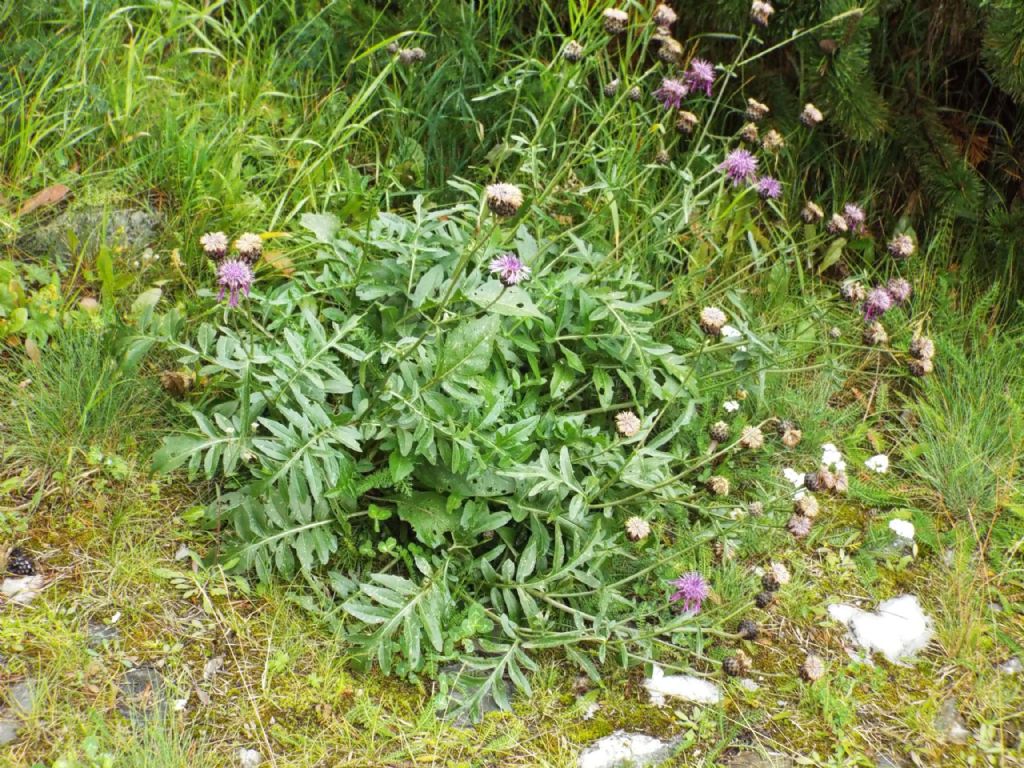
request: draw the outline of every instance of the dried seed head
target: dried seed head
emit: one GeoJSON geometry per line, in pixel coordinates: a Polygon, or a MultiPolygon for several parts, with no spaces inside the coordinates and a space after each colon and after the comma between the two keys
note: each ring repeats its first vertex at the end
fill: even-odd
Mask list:
{"type": "Polygon", "coordinates": [[[898,234],[892,238],[888,245],[888,249],[891,255],[898,259],[904,259],[913,255],[916,249],[913,239],[908,234],[898,234]]]}
{"type": "Polygon", "coordinates": [[[581,61],[584,55],[584,50],[581,44],[574,40],[569,40],[562,49],[562,54],[563,58],[570,62],[575,63],[581,61]]]}
{"type": "Polygon", "coordinates": [[[744,639],[749,640],[753,640],[757,639],[759,632],[758,626],[756,622],[750,619],[742,619],[737,626],[737,633],[744,639]]]}
{"type": "Polygon", "coordinates": [[[719,443],[725,442],[728,439],[730,431],[729,425],[723,421],[718,421],[711,425],[709,429],[709,435],[711,439],[719,443]]]}
{"type": "Polygon", "coordinates": [[[831,234],[846,234],[849,230],[849,226],[845,218],[840,213],[835,213],[831,217],[827,226],[827,231],[831,234]]]}
{"type": "Polygon", "coordinates": [[[909,281],[903,278],[891,278],[887,284],[887,291],[895,304],[901,304],[909,300],[913,290],[912,286],[909,281]]]}
{"type": "Polygon", "coordinates": [[[934,364],[932,358],[923,358],[921,359],[913,359],[909,361],[908,367],[911,374],[918,377],[922,377],[931,373],[934,369],[934,364]]]}
{"type": "Polygon", "coordinates": [[[828,333],[830,338],[834,340],[841,338],[842,333],[841,329],[836,326],[830,328],[828,333]]]}
{"type": "Polygon", "coordinates": [[[773,574],[775,580],[780,586],[784,586],[790,583],[791,579],[791,575],[786,566],[781,563],[772,563],[768,572],[773,574]]]}
{"type": "Polygon", "coordinates": [[[849,487],[849,481],[845,470],[841,469],[836,472],[835,488],[834,489],[836,493],[844,493],[848,491],[849,487]]]}
{"type": "Polygon", "coordinates": [[[740,135],[741,139],[747,143],[754,144],[759,142],[759,130],[757,125],[752,122],[748,122],[741,128],[740,135]]]}
{"type": "Polygon", "coordinates": [[[818,515],[820,510],[817,500],[812,494],[808,493],[795,500],[794,505],[794,512],[799,515],[812,519],[818,515]]]}
{"type": "Polygon", "coordinates": [[[216,261],[221,259],[226,255],[229,245],[229,241],[227,235],[222,232],[211,232],[203,235],[199,238],[200,244],[208,258],[216,261]]]}
{"type": "Polygon", "coordinates": [[[642,92],[639,86],[634,86],[630,88],[627,97],[630,101],[637,102],[641,100],[642,96],[642,92]]]}
{"type": "Polygon", "coordinates": [[[706,334],[713,336],[719,336],[723,327],[726,323],[728,318],[722,310],[716,307],[710,306],[702,309],[699,318],[699,322],[702,329],[706,334]]]}
{"type": "Polygon", "coordinates": [[[761,26],[767,26],[772,15],[774,14],[775,10],[771,4],[762,0],[753,0],[750,12],[751,19],[757,24],[761,26]]]}
{"type": "Polygon", "coordinates": [[[250,265],[254,264],[259,258],[262,252],[263,246],[263,242],[259,235],[254,233],[244,233],[236,239],[234,245],[238,253],[240,259],[250,265]]]}
{"type": "Polygon", "coordinates": [[[884,327],[881,323],[876,321],[866,328],[863,334],[863,343],[869,346],[880,346],[885,345],[888,341],[888,335],[884,327]]]}
{"type": "Polygon", "coordinates": [[[650,535],[651,529],[650,524],[643,518],[637,516],[633,516],[625,521],[625,529],[627,537],[632,541],[636,542],[644,540],[650,535]]]}
{"type": "Polygon", "coordinates": [[[185,369],[180,370],[166,370],[161,373],[160,378],[162,388],[173,396],[179,398],[184,396],[187,392],[191,390],[195,382],[195,375],[192,371],[185,369]]]}
{"type": "Polygon", "coordinates": [[[843,284],[840,288],[840,294],[843,299],[852,303],[858,303],[865,300],[866,296],[866,290],[859,282],[854,281],[843,284]]]}
{"type": "Polygon", "coordinates": [[[816,472],[809,472],[804,474],[803,479],[803,486],[808,490],[812,492],[817,492],[821,490],[818,476],[816,472]]]}
{"type": "Polygon", "coordinates": [[[764,507],[762,502],[758,501],[753,501],[748,504],[747,508],[748,514],[754,517],[758,517],[764,514],[764,507]]]}
{"type": "Polygon", "coordinates": [[[671,161],[671,157],[669,152],[665,149],[661,149],[656,152],[654,160],[656,164],[664,166],[669,165],[671,161]]]}
{"type": "Polygon", "coordinates": [[[617,429],[622,436],[627,437],[632,437],[639,433],[642,423],[638,416],[631,410],[625,410],[616,414],[615,419],[617,429]]]}
{"type": "Polygon", "coordinates": [[[698,116],[692,112],[681,110],[678,114],[675,126],[678,131],[685,135],[691,135],[700,121],[698,116]]]}
{"type": "Polygon", "coordinates": [[[915,337],[910,344],[909,351],[912,357],[920,360],[933,358],[935,354],[935,346],[933,341],[927,337],[915,337]]]}
{"type": "Polygon", "coordinates": [[[659,4],[655,9],[651,19],[658,28],[665,28],[669,27],[677,21],[677,14],[672,8],[665,4],[659,4]]]}
{"type": "Polygon", "coordinates": [[[629,19],[628,12],[619,9],[611,8],[607,8],[602,15],[604,28],[610,34],[621,34],[627,30],[629,19]]]}
{"type": "Polygon", "coordinates": [[[824,120],[824,116],[818,108],[813,103],[806,103],[800,116],[801,121],[808,127],[814,128],[824,120]]]}
{"type": "Polygon", "coordinates": [[[755,596],[755,603],[758,608],[765,608],[771,605],[775,599],[774,592],[762,591],[755,596]]]}
{"type": "Polygon", "coordinates": [[[800,673],[802,678],[809,682],[813,682],[821,678],[825,672],[825,668],[823,660],[818,656],[814,654],[809,654],[806,658],[801,666],[800,673]]]}
{"type": "Polygon", "coordinates": [[[730,484],[728,479],[722,476],[711,476],[708,480],[706,485],[709,492],[717,496],[725,496],[729,494],[730,490],[730,484]]]}
{"type": "Polygon", "coordinates": [[[796,447],[802,441],[802,431],[794,427],[790,427],[783,432],[781,440],[784,446],[791,449],[796,447]]]}
{"type": "Polygon", "coordinates": [[[827,468],[823,466],[817,471],[817,484],[819,489],[830,491],[835,490],[836,480],[836,476],[827,468]]]}
{"type": "Polygon", "coordinates": [[[770,108],[766,105],[753,98],[747,98],[747,104],[746,115],[749,120],[756,122],[761,120],[769,114],[770,108]]]}
{"type": "Polygon", "coordinates": [[[660,43],[657,54],[658,58],[662,61],[669,64],[679,64],[683,57],[683,47],[678,41],[670,37],[664,37],[660,39],[660,43]]]}
{"type": "Polygon", "coordinates": [[[425,49],[418,47],[407,49],[402,49],[398,51],[398,59],[401,64],[406,65],[410,65],[422,62],[426,59],[426,54],[425,49]]]}
{"type": "Polygon", "coordinates": [[[711,544],[712,555],[713,561],[717,564],[721,564],[725,557],[726,553],[726,543],[721,539],[714,539],[711,544]]]}
{"type": "Polygon", "coordinates": [[[812,519],[800,514],[793,514],[787,523],[787,528],[792,535],[796,538],[802,538],[807,536],[811,530],[812,524],[812,519]]]}
{"type": "Polygon", "coordinates": [[[774,574],[770,570],[763,573],[761,580],[762,586],[765,591],[772,592],[777,591],[781,585],[779,583],[774,574]]]}
{"type": "Polygon", "coordinates": [[[807,201],[804,206],[801,212],[801,216],[804,222],[810,224],[820,222],[824,217],[824,213],[820,206],[812,201],[807,201]]]}
{"type": "Polygon", "coordinates": [[[620,85],[620,80],[617,78],[608,82],[603,88],[603,92],[606,97],[612,97],[616,95],[620,85]]]}
{"type": "Polygon", "coordinates": [[[508,218],[513,216],[517,213],[523,202],[523,194],[519,187],[506,183],[495,183],[487,186],[485,190],[486,201],[489,208],[496,216],[508,218]]]}
{"type": "Polygon", "coordinates": [[[750,658],[741,649],[734,654],[723,661],[723,670],[728,676],[735,677],[743,676],[748,673],[752,666],[750,658]]]}
{"type": "Polygon", "coordinates": [[[770,153],[775,154],[785,147],[785,141],[782,135],[777,131],[773,129],[766,133],[762,140],[761,145],[764,150],[770,153]]]}
{"type": "Polygon", "coordinates": [[[742,447],[751,450],[756,450],[761,448],[764,444],[764,436],[762,430],[756,426],[747,426],[743,428],[739,442],[742,447]]]}

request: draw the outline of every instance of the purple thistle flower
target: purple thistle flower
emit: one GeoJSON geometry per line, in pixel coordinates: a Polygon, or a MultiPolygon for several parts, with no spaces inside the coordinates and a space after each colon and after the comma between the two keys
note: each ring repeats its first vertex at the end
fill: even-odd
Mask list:
{"type": "Polygon", "coordinates": [[[912,291],[912,286],[905,278],[893,278],[888,281],[887,290],[891,298],[895,304],[902,304],[910,298],[912,291]]]}
{"type": "Polygon", "coordinates": [[[240,293],[248,296],[254,279],[254,275],[250,266],[242,260],[233,259],[222,262],[218,267],[217,273],[220,290],[217,301],[222,301],[227,293],[229,297],[229,307],[237,307],[240,293]]]}
{"type": "Polygon", "coordinates": [[[729,153],[723,162],[718,166],[718,170],[723,171],[731,181],[734,186],[738,186],[753,179],[757,171],[758,161],[756,157],[746,149],[736,149],[729,153]]]}
{"type": "Polygon", "coordinates": [[[502,283],[507,287],[516,285],[529,279],[531,274],[531,269],[527,266],[514,254],[510,252],[502,255],[491,261],[489,268],[490,272],[497,275],[502,283]]]}
{"type": "Polygon", "coordinates": [[[756,185],[757,190],[762,199],[776,199],[780,197],[782,193],[782,186],[780,181],[770,176],[763,176],[757,180],[756,185]]]}
{"type": "Polygon", "coordinates": [[[660,87],[654,92],[654,96],[668,109],[680,109],[684,100],[689,92],[689,86],[685,83],[675,79],[669,78],[664,78],[660,87]]]}
{"type": "Polygon", "coordinates": [[[703,90],[708,97],[712,96],[712,88],[715,78],[714,65],[710,62],[701,58],[696,58],[691,61],[689,70],[685,73],[684,78],[687,86],[694,91],[703,90]]]}
{"type": "Polygon", "coordinates": [[[893,307],[893,299],[889,292],[886,288],[880,286],[872,289],[868,294],[863,306],[865,321],[871,322],[882,316],[886,312],[893,307]]]}
{"type": "Polygon", "coordinates": [[[847,203],[844,207],[843,216],[850,230],[856,234],[863,232],[866,219],[866,215],[862,208],[852,203],[847,203]]]}
{"type": "Polygon", "coordinates": [[[703,602],[710,594],[709,585],[701,574],[697,572],[688,572],[674,580],[669,581],[670,585],[675,587],[677,591],[670,597],[670,602],[682,602],[683,612],[694,613],[700,612],[703,602]]]}

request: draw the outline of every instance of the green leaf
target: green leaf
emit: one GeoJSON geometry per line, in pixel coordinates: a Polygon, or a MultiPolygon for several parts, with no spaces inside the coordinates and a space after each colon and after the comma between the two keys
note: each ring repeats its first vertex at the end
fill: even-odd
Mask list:
{"type": "Polygon", "coordinates": [[[420,542],[429,547],[440,547],[444,541],[443,534],[454,531],[461,516],[455,511],[448,511],[445,497],[438,494],[426,492],[416,492],[408,499],[401,499],[397,505],[397,511],[400,518],[412,526],[420,542]]]}
{"type": "Polygon", "coordinates": [[[521,286],[512,286],[506,287],[496,280],[491,280],[477,288],[469,294],[468,298],[475,303],[489,311],[500,315],[518,317],[532,317],[540,319],[546,319],[545,315],[538,310],[529,294],[521,286]]]}
{"type": "Polygon", "coordinates": [[[500,328],[500,321],[497,316],[490,315],[463,323],[450,333],[445,340],[437,378],[456,373],[463,377],[482,373],[489,367],[493,350],[493,342],[500,328]]]}
{"type": "Polygon", "coordinates": [[[338,218],[332,214],[314,213],[304,213],[299,220],[300,225],[312,232],[318,241],[324,243],[332,243],[340,225],[338,218]]]}

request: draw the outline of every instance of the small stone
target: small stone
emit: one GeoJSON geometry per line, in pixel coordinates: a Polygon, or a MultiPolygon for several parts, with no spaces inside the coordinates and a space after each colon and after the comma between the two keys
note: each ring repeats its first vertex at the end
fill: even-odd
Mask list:
{"type": "Polygon", "coordinates": [[[166,716],[167,702],[165,686],[162,676],[154,667],[142,666],[130,670],[124,673],[118,682],[117,711],[137,725],[141,725],[155,715],[166,716]]]}
{"type": "Polygon", "coordinates": [[[623,768],[627,766],[652,766],[660,764],[672,756],[679,741],[664,742],[648,735],[618,730],[592,744],[581,753],[578,759],[578,768],[623,768]]]}
{"type": "Polygon", "coordinates": [[[22,605],[28,605],[39,595],[45,585],[45,578],[41,575],[5,578],[0,586],[0,593],[14,603],[22,605]]]}
{"type": "Polygon", "coordinates": [[[48,223],[29,232],[17,241],[18,246],[29,253],[58,255],[65,258],[71,255],[72,243],[76,250],[91,255],[96,253],[101,246],[129,251],[141,251],[156,240],[164,223],[164,218],[161,214],[141,209],[106,210],[101,208],[90,208],[64,212],[48,223]]]}
{"type": "Polygon", "coordinates": [[[965,725],[955,700],[950,698],[945,700],[940,707],[935,719],[935,727],[949,743],[965,744],[970,736],[970,732],[965,725]]]}
{"type": "Polygon", "coordinates": [[[0,715],[0,746],[4,746],[13,742],[17,739],[21,724],[20,720],[0,715]]]}
{"type": "Polygon", "coordinates": [[[34,691],[35,685],[31,678],[9,686],[7,693],[7,698],[11,708],[11,713],[19,717],[26,718],[33,714],[35,695],[34,691]]]}
{"type": "Polygon", "coordinates": [[[999,671],[1004,674],[1013,675],[1020,674],[1024,669],[1024,665],[1021,661],[1020,658],[1015,656],[998,666],[999,671]]]}
{"type": "Polygon", "coordinates": [[[238,751],[238,761],[240,768],[256,768],[263,763],[263,758],[260,752],[256,750],[247,748],[240,748],[238,751]]]}

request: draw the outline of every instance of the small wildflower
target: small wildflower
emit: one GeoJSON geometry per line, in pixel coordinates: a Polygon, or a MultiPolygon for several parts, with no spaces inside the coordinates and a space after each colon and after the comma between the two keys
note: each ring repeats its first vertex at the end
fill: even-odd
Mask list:
{"type": "Polygon", "coordinates": [[[220,286],[218,301],[223,300],[226,294],[229,298],[229,307],[238,307],[240,293],[248,296],[254,279],[253,273],[249,265],[245,261],[232,259],[224,261],[218,266],[218,282],[220,286]]]}
{"type": "Polygon", "coordinates": [[[627,98],[631,101],[635,102],[639,102],[642,98],[642,92],[639,86],[634,86],[630,88],[627,94],[627,98]]]}
{"type": "Polygon", "coordinates": [[[710,97],[712,94],[712,89],[715,78],[714,66],[711,62],[698,58],[694,58],[690,63],[689,69],[684,75],[685,82],[693,91],[703,90],[706,95],[710,97]]]}
{"type": "Polygon", "coordinates": [[[851,203],[844,204],[843,216],[849,228],[853,233],[858,234],[863,232],[866,219],[866,215],[863,209],[855,204],[851,203]]]}
{"type": "Polygon", "coordinates": [[[761,26],[767,26],[771,17],[776,11],[770,3],[759,0],[753,0],[750,12],[751,19],[757,24],[761,26]]]}
{"type": "Polygon", "coordinates": [[[751,144],[755,144],[759,142],[759,130],[757,125],[753,122],[749,122],[744,124],[739,133],[741,139],[746,142],[751,144]]]}
{"type": "Polygon", "coordinates": [[[571,40],[567,42],[562,51],[563,58],[572,63],[580,62],[584,55],[584,50],[581,44],[574,40],[571,40]]]}
{"type": "Polygon", "coordinates": [[[678,114],[675,126],[678,131],[683,134],[688,135],[692,134],[699,123],[699,119],[696,114],[682,109],[678,114]]]}
{"type": "Polygon", "coordinates": [[[672,78],[664,78],[659,88],[654,91],[654,97],[668,109],[680,109],[682,104],[689,92],[688,84],[672,78]]]}
{"type": "Polygon", "coordinates": [[[818,222],[822,220],[824,216],[823,210],[814,201],[807,201],[804,206],[801,212],[801,216],[804,222],[810,224],[818,222]]]}
{"type": "Polygon", "coordinates": [[[642,541],[650,535],[651,529],[650,524],[644,519],[637,516],[633,516],[626,520],[625,525],[626,534],[629,539],[634,542],[642,541]]]}
{"type": "Polygon", "coordinates": [[[863,307],[865,320],[869,322],[873,321],[885,314],[893,305],[893,297],[887,289],[879,286],[874,288],[868,293],[863,307]]]}
{"type": "Polygon", "coordinates": [[[728,479],[722,476],[711,476],[707,482],[707,488],[710,493],[717,496],[725,496],[729,494],[730,486],[728,479]]]}
{"type": "Polygon", "coordinates": [[[794,512],[799,515],[813,519],[819,514],[820,508],[816,498],[810,494],[805,494],[794,501],[794,512]]]}
{"type": "Polygon", "coordinates": [[[627,30],[629,19],[628,12],[614,8],[608,8],[602,13],[604,28],[610,34],[621,34],[627,30]]]}
{"type": "Polygon", "coordinates": [[[793,514],[787,523],[787,530],[796,538],[802,538],[808,535],[812,526],[812,519],[802,515],[793,514]]]}
{"type": "Polygon", "coordinates": [[[884,327],[881,323],[876,321],[867,327],[863,334],[863,341],[865,345],[872,346],[884,346],[888,341],[888,335],[884,327]]]}
{"type": "Polygon", "coordinates": [[[716,307],[710,306],[702,309],[699,316],[699,322],[702,329],[706,334],[713,336],[720,336],[722,328],[727,322],[727,316],[722,310],[716,307]]]}
{"type": "Polygon", "coordinates": [[[827,224],[827,231],[831,234],[835,235],[840,234],[846,234],[849,230],[849,226],[845,218],[840,213],[834,213],[827,224]]]}
{"type": "Polygon", "coordinates": [[[809,654],[801,665],[800,674],[803,679],[809,682],[813,682],[823,677],[825,670],[824,663],[820,657],[814,654],[809,654]]]}
{"type": "Polygon", "coordinates": [[[426,54],[425,49],[418,47],[407,49],[402,49],[398,51],[398,59],[401,64],[405,65],[409,65],[422,62],[426,59],[426,54]]]}
{"type": "Polygon", "coordinates": [[[201,236],[199,241],[205,253],[210,259],[219,260],[225,256],[228,250],[229,242],[227,235],[222,232],[210,232],[201,236]]]}
{"type": "Polygon", "coordinates": [[[912,286],[905,278],[891,278],[887,284],[887,290],[893,301],[897,305],[902,304],[909,300],[912,293],[912,286]]]}
{"type": "Polygon", "coordinates": [[[239,258],[252,266],[259,258],[262,252],[263,246],[263,242],[259,235],[252,233],[244,233],[235,240],[234,247],[238,252],[239,258]]]}
{"type": "Polygon", "coordinates": [[[729,425],[723,421],[717,421],[709,428],[709,435],[712,441],[719,443],[725,442],[728,439],[730,431],[729,425]]]}
{"type": "Polygon", "coordinates": [[[683,611],[687,613],[696,613],[700,612],[704,600],[708,598],[710,591],[709,586],[703,576],[695,571],[684,574],[678,578],[668,583],[677,589],[670,597],[670,602],[681,602],[683,611]]]}
{"type": "Polygon", "coordinates": [[[934,364],[932,358],[923,358],[921,359],[913,359],[909,361],[908,368],[911,374],[915,376],[922,377],[931,373],[934,369],[934,364]]]}
{"type": "Polygon", "coordinates": [[[844,283],[840,288],[840,294],[843,299],[852,303],[856,303],[866,300],[867,294],[862,284],[856,281],[844,283]]]}
{"type": "Polygon", "coordinates": [[[888,249],[891,255],[898,259],[904,259],[913,255],[916,249],[913,239],[908,234],[898,234],[892,238],[888,245],[888,249]]]}
{"type": "Polygon", "coordinates": [[[761,144],[763,149],[770,153],[775,154],[785,147],[785,141],[782,135],[776,130],[772,129],[767,132],[763,138],[761,144]]]}
{"type": "Polygon", "coordinates": [[[740,403],[735,400],[728,400],[723,403],[723,409],[728,413],[734,413],[740,409],[740,403]]]}
{"type": "Polygon", "coordinates": [[[501,217],[511,217],[516,214],[523,202],[523,195],[519,187],[506,183],[495,183],[487,186],[485,191],[487,205],[494,214],[501,217]]]}
{"type": "Polygon", "coordinates": [[[514,253],[508,252],[490,261],[489,271],[498,276],[502,284],[507,287],[513,286],[528,280],[531,275],[531,268],[526,266],[514,253]]]}
{"type": "Polygon", "coordinates": [[[758,159],[746,149],[736,149],[729,153],[723,162],[718,166],[718,170],[723,171],[735,187],[753,180],[757,170],[758,159]]]}
{"type": "Polygon", "coordinates": [[[806,103],[801,113],[800,120],[808,127],[813,128],[820,124],[824,120],[824,116],[820,110],[812,103],[806,103]]]}
{"type": "Polygon", "coordinates": [[[664,62],[670,64],[679,64],[683,56],[683,47],[678,41],[670,37],[665,37],[660,39],[660,45],[657,54],[659,59],[664,62]]]}
{"type": "Polygon", "coordinates": [[[913,339],[909,347],[909,352],[912,357],[921,360],[934,358],[935,352],[935,344],[930,338],[918,336],[913,339]]]}
{"type": "Polygon", "coordinates": [[[756,426],[745,426],[742,431],[739,443],[743,448],[750,450],[759,450],[764,444],[764,436],[760,428],[756,426]]]}
{"type": "Polygon", "coordinates": [[[763,176],[758,179],[756,185],[757,192],[762,199],[776,199],[782,196],[782,186],[780,181],[770,176],[763,176]]]}
{"type": "Polygon", "coordinates": [[[606,97],[612,97],[616,95],[620,85],[620,80],[616,78],[607,83],[603,88],[603,92],[606,97]]]}
{"type": "Polygon", "coordinates": [[[667,5],[662,3],[656,7],[652,16],[652,20],[658,28],[667,28],[674,24],[678,18],[676,13],[672,8],[667,5]]]}
{"type": "Polygon", "coordinates": [[[756,122],[761,120],[770,113],[770,108],[766,105],[753,98],[747,98],[747,104],[746,115],[749,120],[756,122]]]}
{"type": "Polygon", "coordinates": [[[616,414],[615,419],[617,429],[622,436],[627,437],[632,437],[639,433],[642,423],[638,416],[631,410],[625,410],[616,414]]]}

